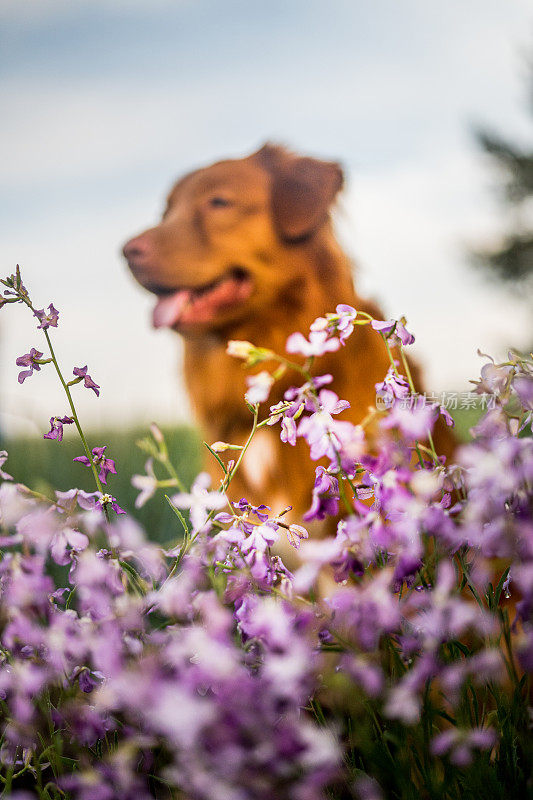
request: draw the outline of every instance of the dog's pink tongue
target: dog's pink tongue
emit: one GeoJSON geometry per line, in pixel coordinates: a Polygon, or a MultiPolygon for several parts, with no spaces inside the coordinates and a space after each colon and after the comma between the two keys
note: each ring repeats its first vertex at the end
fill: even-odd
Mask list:
{"type": "Polygon", "coordinates": [[[183,310],[190,298],[191,293],[190,290],[180,290],[171,295],[166,296],[159,299],[153,311],[153,325],[155,328],[166,327],[173,327],[179,320],[183,310]]]}

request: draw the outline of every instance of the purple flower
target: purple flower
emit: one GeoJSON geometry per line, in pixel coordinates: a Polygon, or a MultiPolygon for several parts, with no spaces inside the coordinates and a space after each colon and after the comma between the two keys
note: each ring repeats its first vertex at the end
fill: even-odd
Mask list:
{"type": "Polygon", "coordinates": [[[66,416],[62,418],[56,417],[50,418],[51,429],[48,433],[44,434],[43,438],[52,439],[57,439],[58,442],[61,442],[63,438],[63,425],[68,424],[72,424],[75,420],[71,417],[66,416]]]}
{"type": "Polygon", "coordinates": [[[319,408],[310,416],[302,419],[298,428],[298,435],[304,437],[310,446],[311,459],[316,460],[325,455],[335,460],[335,451],[340,449],[342,441],[347,438],[352,436],[353,430],[351,423],[333,420],[332,415],[336,415],[349,407],[349,403],[339,399],[335,393],[324,388],[319,395],[319,408]]]}
{"type": "Polygon", "coordinates": [[[374,320],[370,323],[373,329],[383,334],[389,341],[392,346],[396,346],[400,344],[407,345],[412,344],[415,340],[414,335],[409,332],[401,321],[392,320],[384,321],[374,320]]]}
{"type": "Polygon", "coordinates": [[[108,542],[114,554],[120,553],[122,559],[127,560],[133,559],[136,563],[136,568],[140,575],[147,578],[157,580],[164,576],[163,552],[160,547],[146,540],[141,526],[126,515],[107,527],[108,542]]]}
{"type": "Polygon", "coordinates": [[[456,593],[457,581],[452,561],[441,561],[436,582],[432,589],[421,594],[414,593],[409,596],[406,607],[417,612],[411,620],[412,627],[423,643],[426,651],[436,650],[441,643],[452,638],[460,639],[469,630],[474,630],[480,635],[490,635],[494,628],[494,618],[475,603],[466,600],[456,593]]]}
{"type": "Polygon", "coordinates": [[[65,512],[67,515],[74,514],[77,506],[86,511],[93,510],[97,507],[98,500],[100,496],[100,492],[88,493],[80,489],[74,488],[66,492],[56,491],[56,506],[60,512],[65,512]]]}
{"type": "Polygon", "coordinates": [[[270,511],[270,507],[266,505],[262,504],[259,506],[254,506],[249,503],[246,498],[242,498],[237,502],[233,502],[232,505],[247,515],[253,514],[259,518],[264,523],[268,518],[268,513],[264,512],[270,511]]]}
{"type": "Polygon", "coordinates": [[[8,457],[8,452],[3,449],[0,453],[0,477],[4,480],[13,480],[12,476],[2,470],[2,468],[8,457]]]}
{"type": "Polygon", "coordinates": [[[40,323],[38,326],[38,329],[47,330],[50,326],[54,327],[58,327],[58,321],[59,313],[51,303],[48,307],[48,313],[45,313],[44,309],[34,311],[34,315],[39,319],[40,323]]]}
{"type": "Polygon", "coordinates": [[[356,684],[361,686],[366,693],[371,697],[377,697],[382,692],[384,684],[384,676],[380,667],[372,663],[367,657],[350,654],[346,654],[341,658],[340,669],[348,674],[356,684]]]}
{"type": "Polygon", "coordinates": [[[415,440],[426,439],[428,434],[432,430],[436,415],[436,410],[434,406],[425,403],[424,398],[419,398],[417,402],[411,408],[405,407],[401,404],[395,404],[389,415],[381,422],[382,428],[388,428],[397,427],[404,436],[410,440],[415,440]]]}
{"type": "Polygon", "coordinates": [[[19,357],[16,360],[16,365],[30,368],[19,373],[18,377],[18,381],[21,385],[26,378],[31,376],[34,371],[40,371],[41,367],[39,361],[44,354],[32,347],[29,353],[19,357]]]}
{"type": "Polygon", "coordinates": [[[327,385],[331,384],[334,377],[330,374],[325,374],[313,377],[310,382],[306,382],[300,387],[290,387],[284,394],[285,399],[293,402],[294,406],[290,408],[293,416],[302,403],[310,410],[313,410],[315,406],[315,393],[320,389],[327,385]]]}
{"type": "Polygon", "coordinates": [[[458,766],[464,766],[468,764],[472,761],[472,750],[476,749],[481,750],[491,749],[497,741],[497,737],[494,730],[487,728],[474,728],[470,730],[466,730],[458,728],[451,728],[439,734],[432,740],[431,749],[434,755],[442,755],[449,754],[450,761],[458,766]]]}
{"type": "Polygon", "coordinates": [[[110,505],[117,515],[126,514],[126,511],[121,507],[118,504],[115,497],[107,493],[103,493],[99,499],[99,502],[102,506],[106,505],[110,505]]]}
{"type": "Polygon", "coordinates": [[[339,340],[343,343],[353,331],[354,327],[353,323],[357,316],[357,312],[356,309],[349,305],[345,304],[339,304],[336,308],[336,312],[338,316],[337,329],[339,333],[339,340]]]}
{"type": "Polygon", "coordinates": [[[452,427],[456,426],[454,420],[448,411],[445,405],[438,406],[439,414],[443,417],[445,421],[447,426],[452,427]]]}
{"type": "MultiPolygon", "coordinates": [[[[93,448],[92,451],[93,457],[92,462],[99,471],[99,479],[103,484],[107,484],[107,476],[109,473],[116,474],[117,472],[114,461],[105,457],[104,452],[106,450],[107,446],[93,448]]],[[[91,467],[91,461],[85,456],[80,456],[73,459],[75,461],[82,463],[86,466],[91,467]]]]}
{"type": "Polygon", "coordinates": [[[383,634],[391,634],[399,629],[401,618],[398,601],[390,590],[391,576],[387,569],[375,574],[370,582],[356,586],[345,586],[336,590],[328,600],[328,604],[335,613],[335,630],[342,634],[343,638],[357,642],[360,648],[370,652],[374,650],[383,634]]]}
{"type": "Polygon", "coordinates": [[[501,365],[496,365],[491,357],[484,354],[478,351],[479,355],[489,358],[492,363],[486,364],[481,368],[481,381],[473,381],[476,386],[474,391],[478,394],[486,394],[498,396],[506,393],[510,382],[514,373],[514,368],[510,365],[503,364],[501,365]]]}
{"type": "Polygon", "coordinates": [[[309,521],[314,519],[321,520],[328,516],[335,516],[338,512],[338,507],[339,503],[338,496],[339,487],[337,478],[328,474],[323,466],[317,466],[315,472],[315,481],[312,494],[312,501],[311,506],[307,512],[302,516],[305,521],[309,521]]]}
{"type": "Polygon", "coordinates": [[[532,422],[533,418],[533,377],[526,375],[517,375],[513,380],[512,385],[518,397],[523,408],[527,413],[525,417],[522,421],[519,430],[520,433],[526,426],[532,422]]]}
{"type": "Polygon", "coordinates": [[[79,380],[83,379],[85,388],[92,389],[98,397],[99,393],[100,386],[93,381],[90,375],[87,374],[87,365],[81,368],[74,368],[73,373],[79,380]]]}
{"type": "Polygon", "coordinates": [[[467,680],[471,681],[476,687],[491,682],[498,682],[502,680],[502,656],[500,651],[496,647],[488,649],[482,649],[474,655],[454,662],[445,666],[439,677],[447,700],[455,704],[459,702],[461,690],[467,680]]]}
{"type": "Polygon", "coordinates": [[[510,587],[510,584],[512,580],[511,572],[510,570],[507,576],[502,585],[502,590],[504,594],[504,595],[508,600],[511,596],[510,587]]]}
{"type": "Polygon", "coordinates": [[[292,353],[299,353],[305,356],[306,358],[323,355],[327,352],[333,352],[339,349],[340,343],[338,339],[334,338],[328,338],[328,333],[322,330],[316,331],[311,330],[308,342],[302,334],[298,332],[291,334],[287,340],[286,347],[287,352],[292,353]]]}
{"type": "Polygon", "coordinates": [[[430,655],[426,655],[416,661],[414,667],[405,673],[397,683],[390,688],[387,701],[384,708],[385,715],[393,719],[399,719],[403,724],[408,725],[414,724],[419,720],[421,711],[421,690],[428,680],[434,676],[437,668],[434,658],[430,655]]]}
{"type": "Polygon", "coordinates": [[[272,522],[268,522],[260,525],[254,525],[250,534],[244,541],[241,546],[243,553],[247,553],[253,550],[263,553],[276,542],[279,538],[278,526],[272,522]]]}
{"type": "Polygon", "coordinates": [[[528,375],[516,375],[512,381],[512,385],[524,409],[528,411],[533,411],[533,377],[528,375]]]}
{"type": "Polygon", "coordinates": [[[275,425],[281,418],[281,426],[280,439],[284,442],[295,446],[297,433],[296,423],[294,418],[297,412],[302,412],[305,404],[291,403],[282,401],[277,404],[270,407],[270,416],[267,422],[269,426],[275,425]]]}
{"type": "Polygon", "coordinates": [[[63,565],[69,564],[72,560],[74,554],[82,551],[86,549],[89,543],[88,537],[84,534],[71,528],[64,528],[55,534],[50,545],[50,552],[52,557],[56,564],[63,565]]]}
{"type": "Polygon", "coordinates": [[[376,394],[376,406],[379,408],[390,408],[393,404],[395,399],[404,399],[408,397],[410,390],[409,385],[405,377],[399,374],[390,366],[383,382],[375,384],[376,394]]]}
{"type": "Polygon", "coordinates": [[[292,446],[296,446],[297,429],[296,424],[294,418],[286,415],[281,419],[281,430],[280,437],[281,441],[289,444],[292,446]]]}
{"type": "Polygon", "coordinates": [[[354,328],[354,322],[358,312],[351,306],[344,304],[339,304],[336,308],[336,313],[329,313],[324,317],[320,317],[315,320],[310,327],[311,331],[326,331],[330,337],[337,334],[341,343],[344,344],[346,339],[350,336],[354,328]]]}
{"type": "Polygon", "coordinates": [[[384,800],[384,796],[379,785],[375,779],[365,774],[361,774],[356,780],[354,786],[358,800],[384,800]]]}
{"type": "Polygon", "coordinates": [[[81,668],[76,676],[78,679],[80,689],[85,693],[90,693],[104,681],[104,675],[99,671],[91,671],[86,667],[81,668]]]}

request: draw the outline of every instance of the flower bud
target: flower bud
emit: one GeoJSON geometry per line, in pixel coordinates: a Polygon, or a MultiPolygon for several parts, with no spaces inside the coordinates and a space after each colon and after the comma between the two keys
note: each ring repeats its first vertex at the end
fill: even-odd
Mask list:
{"type": "Polygon", "coordinates": [[[164,443],[164,438],[162,433],[160,429],[154,421],[149,427],[151,433],[155,441],[160,444],[164,443]]]}
{"type": "Polygon", "coordinates": [[[237,340],[229,340],[227,347],[227,354],[238,358],[249,359],[255,349],[254,345],[247,341],[237,340]]]}
{"type": "Polygon", "coordinates": [[[211,450],[212,450],[216,453],[220,453],[225,451],[229,449],[233,449],[232,445],[226,442],[220,441],[216,441],[210,445],[211,450]]]}

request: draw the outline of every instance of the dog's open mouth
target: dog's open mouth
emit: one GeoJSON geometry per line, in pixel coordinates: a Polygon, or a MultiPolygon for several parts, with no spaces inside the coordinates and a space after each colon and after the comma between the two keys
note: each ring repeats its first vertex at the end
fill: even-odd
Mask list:
{"type": "Polygon", "coordinates": [[[218,315],[247,300],[253,289],[251,278],[245,270],[239,267],[235,267],[219,279],[199,287],[191,288],[179,288],[175,290],[155,290],[160,296],[153,312],[153,324],[155,328],[166,327],[176,328],[192,324],[207,324],[213,322],[218,315]]]}

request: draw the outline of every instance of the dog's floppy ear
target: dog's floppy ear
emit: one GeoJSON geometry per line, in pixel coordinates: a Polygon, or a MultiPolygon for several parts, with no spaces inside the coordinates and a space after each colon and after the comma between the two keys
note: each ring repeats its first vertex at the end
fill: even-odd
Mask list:
{"type": "Polygon", "coordinates": [[[266,144],[254,156],[259,162],[272,176],[272,211],[275,224],[282,238],[292,242],[308,238],[326,219],[330,208],[337,194],[342,189],[344,177],[340,164],[323,161],[308,157],[296,156],[280,146],[266,144]]]}

